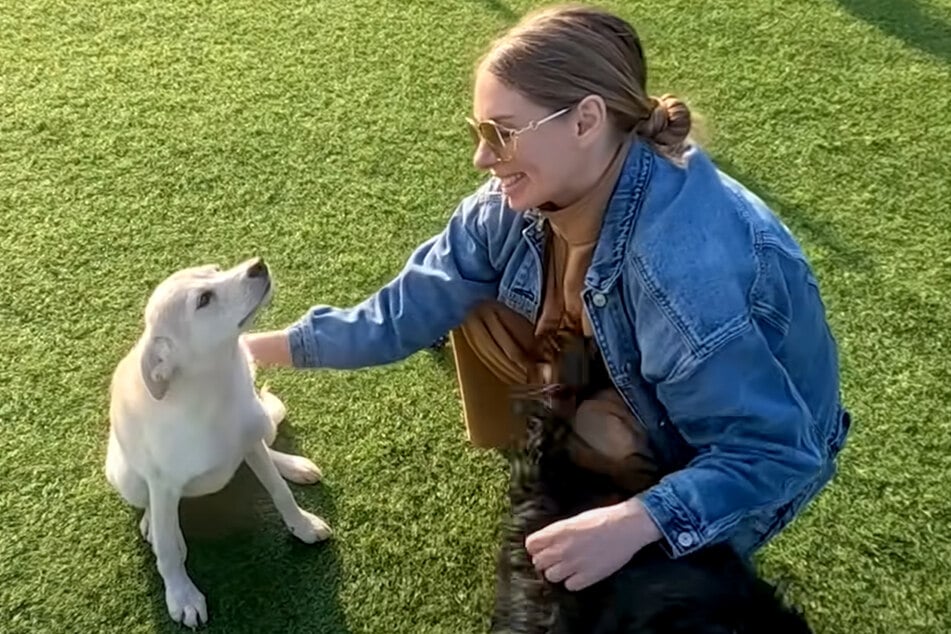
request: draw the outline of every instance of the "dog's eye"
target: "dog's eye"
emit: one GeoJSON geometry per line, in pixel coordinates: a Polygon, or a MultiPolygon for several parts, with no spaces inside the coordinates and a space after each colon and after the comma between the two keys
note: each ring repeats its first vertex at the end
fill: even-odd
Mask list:
{"type": "Polygon", "coordinates": [[[212,291],[203,291],[199,297],[197,305],[197,308],[200,309],[208,305],[212,299],[213,295],[212,291]]]}

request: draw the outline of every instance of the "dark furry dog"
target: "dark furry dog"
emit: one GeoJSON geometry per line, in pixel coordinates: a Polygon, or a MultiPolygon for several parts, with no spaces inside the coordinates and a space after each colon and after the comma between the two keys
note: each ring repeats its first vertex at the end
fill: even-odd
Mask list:
{"type": "Polygon", "coordinates": [[[553,522],[595,507],[621,502],[649,486],[654,475],[633,465],[615,465],[594,470],[587,467],[600,461],[573,431],[561,405],[574,399],[578,393],[563,384],[521,395],[517,400],[527,425],[524,446],[511,453],[510,514],[506,519],[503,542],[497,565],[496,603],[490,630],[495,633],[554,634],[811,634],[805,619],[783,602],[772,586],[761,579],[728,545],[716,545],[678,559],[672,559],[656,544],[645,548],[613,576],[576,593],[549,582],[535,570],[524,546],[527,535],[553,522]]]}

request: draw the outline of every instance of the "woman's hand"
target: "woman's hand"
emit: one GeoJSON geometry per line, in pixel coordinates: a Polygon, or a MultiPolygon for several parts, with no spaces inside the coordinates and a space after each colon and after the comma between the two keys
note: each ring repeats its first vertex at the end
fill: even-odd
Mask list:
{"type": "Polygon", "coordinates": [[[633,498],[619,504],[591,510],[552,524],[530,535],[526,541],[526,548],[537,570],[553,583],[564,581],[566,589],[574,591],[587,587],[605,578],[622,567],[632,556],[645,546],[660,539],[662,535],[639,499],[633,498]]]}
{"type": "Polygon", "coordinates": [[[256,365],[263,366],[281,366],[288,367],[292,365],[292,361],[288,337],[284,330],[256,333],[249,333],[241,336],[241,342],[246,346],[256,365]]]}

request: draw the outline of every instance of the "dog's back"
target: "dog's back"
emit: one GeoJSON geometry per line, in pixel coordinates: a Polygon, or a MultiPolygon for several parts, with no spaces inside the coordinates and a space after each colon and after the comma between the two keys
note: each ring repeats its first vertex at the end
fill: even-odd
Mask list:
{"type": "Polygon", "coordinates": [[[762,580],[727,545],[717,545],[678,559],[672,559],[655,544],[642,550],[616,574],[579,592],[569,592],[560,584],[550,584],[533,567],[524,547],[526,536],[551,523],[590,509],[618,502],[639,492],[618,485],[615,478],[580,468],[572,457],[573,432],[568,421],[556,414],[547,403],[558,398],[557,387],[521,401],[528,428],[524,446],[511,454],[510,513],[498,562],[498,582],[492,632],[564,634],[761,634],[808,634],[812,632],[803,617],[785,605],[772,586],[762,580]]]}

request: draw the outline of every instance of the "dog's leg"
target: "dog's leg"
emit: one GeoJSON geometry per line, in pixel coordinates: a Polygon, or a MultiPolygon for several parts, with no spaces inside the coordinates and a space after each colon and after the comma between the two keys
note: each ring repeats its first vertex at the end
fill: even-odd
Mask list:
{"type": "Polygon", "coordinates": [[[172,619],[189,627],[194,628],[207,621],[207,610],[205,598],[188,576],[185,567],[186,553],[182,547],[184,539],[181,533],[178,508],[180,495],[167,487],[161,485],[150,483],[149,489],[150,499],[150,528],[152,539],[152,546],[156,557],[158,570],[164,582],[167,608],[172,619]]]}
{"type": "Polygon", "coordinates": [[[265,439],[268,446],[272,445],[276,437],[278,425],[285,419],[287,412],[286,407],[279,398],[269,391],[268,387],[264,386],[260,392],[259,400],[271,424],[269,432],[265,439]]]}
{"type": "MultiPolygon", "coordinates": [[[[107,479],[126,502],[135,507],[143,509],[143,514],[140,520],[139,529],[142,536],[145,541],[152,545],[151,520],[151,514],[149,506],[149,488],[146,480],[129,467],[114,435],[110,435],[105,468],[107,479]]],[[[187,555],[187,549],[184,540],[179,531],[179,547],[183,560],[187,555]]]]}
{"type": "Polygon", "coordinates": [[[147,482],[129,466],[114,433],[110,431],[105,466],[105,473],[107,480],[127,503],[137,508],[143,509],[147,508],[149,499],[147,482]]]}
{"type": "Polygon", "coordinates": [[[151,545],[152,543],[151,527],[150,522],[150,509],[146,507],[139,524],[140,533],[145,541],[151,545]]]}
{"type": "Polygon", "coordinates": [[[287,454],[268,448],[268,453],[275,466],[282,477],[294,483],[303,485],[317,483],[322,477],[322,472],[312,461],[304,457],[287,454]]]}
{"type": "MultiPolygon", "coordinates": [[[[139,524],[140,533],[145,541],[151,545],[153,544],[151,524],[151,514],[150,509],[146,507],[139,524]]],[[[179,549],[180,555],[183,561],[187,558],[187,546],[184,537],[180,530],[178,534],[179,540],[179,549]]]]}
{"type": "MultiPolygon", "coordinates": [[[[322,479],[322,472],[312,461],[304,457],[291,455],[271,449],[269,449],[269,454],[279,473],[286,479],[297,484],[307,485],[315,483],[322,479]]],[[[270,432],[264,439],[269,448],[274,442],[279,424],[286,418],[287,409],[279,398],[271,393],[266,386],[260,391],[260,402],[271,424],[270,432]]]]}
{"type": "Polygon", "coordinates": [[[282,479],[281,475],[272,459],[268,448],[263,440],[255,445],[245,458],[250,468],[270,495],[286,526],[297,538],[306,543],[313,543],[328,538],[332,531],[321,518],[299,508],[286,482],[282,479]]]}
{"type": "Polygon", "coordinates": [[[138,527],[145,542],[151,543],[149,500],[148,486],[146,482],[140,475],[130,468],[114,433],[110,433],[108,444],[105,471],[107,480],[127,503],[144,511],[138,527]]]}

